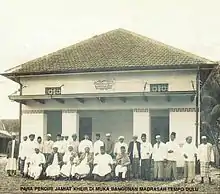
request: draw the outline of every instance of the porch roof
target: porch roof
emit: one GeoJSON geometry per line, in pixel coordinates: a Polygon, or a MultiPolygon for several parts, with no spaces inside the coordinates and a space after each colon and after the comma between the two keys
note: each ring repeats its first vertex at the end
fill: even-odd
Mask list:
{"type": "Polygon", "coordinates": [[[43,95],[45,94],[39,95],[11,95],[10,94],[9,99],[20,103],[26,104],[27,101],[33,100],[43,104],[45,103],[45,100],[50,100],[52,99],[57,101],[61,103],[65,103],[65,99],[75,99],[82,103],[84,103],[86,98],[87,99],[92,99],[96,98],[100,101],[104,103],[106,98],[118,98],[125,102],[130,98],[133,97],[143,97],[144,101],[148,101],[148,97],[155,97],[157,96],[166,97],[169,102],[171,97],[177,96],[176,97],[182,96],[186,96],[190,97],[191,101],[193,101],[196,94],[196,91],[192,90],[189,91],[179,91],[159,92],[127,92],[97,93],[80,93],[70,94],[50,95],[43,95]]]}

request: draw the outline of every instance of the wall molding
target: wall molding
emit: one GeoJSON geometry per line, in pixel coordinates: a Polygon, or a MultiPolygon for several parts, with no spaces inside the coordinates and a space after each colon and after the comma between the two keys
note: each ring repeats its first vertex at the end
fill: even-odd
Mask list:
{"type": "Polygon", "coordinates": [[[196,108],[170,108],[170,110],[169,108],[170,112],[196,112],[196,108]]]}
{"type": "Polygon", "coordinates": [[[22,110],[22,114],[43,114],[44,112],[44,110],[22,110]]]}
{"type": "Polygon", "coordinates": [[[61,111],[63,112],[61,113],[76,113],[78,111],[74,109],[66,109],[61,111]]]}
{"type": "Polygon", "coordinates": [[[149,109],[147,108],[135,108],[134,107],[133,112],[149,112],[149,109]]]}

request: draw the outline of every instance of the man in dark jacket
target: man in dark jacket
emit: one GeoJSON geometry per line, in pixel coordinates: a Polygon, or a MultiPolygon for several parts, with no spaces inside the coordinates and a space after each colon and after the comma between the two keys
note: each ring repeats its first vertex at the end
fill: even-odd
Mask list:
{"type": "Polygon", "coordinates": [[[132,141],[129,143],[128,152],[132,167],[132,171],[133,177],[134,178],[138,179],[139,177],[139,171],[140,163],[141,153],[140,151],[141,143],[137,141],[138,137],[139,136],[134,135],[133,137],[133,141],[132,141]]]}
{"type": "Polygon", "coordinates": [[[19,153],[19,144],[17,140],[16,141],[16,137],[15,133],[12,133],[12,140],[8,142],[7,149],[7,157],[8,161],[7,162],[6,169],[8,176],[11,176],[16,174],[17,166],[17,161],[19,153]]]}

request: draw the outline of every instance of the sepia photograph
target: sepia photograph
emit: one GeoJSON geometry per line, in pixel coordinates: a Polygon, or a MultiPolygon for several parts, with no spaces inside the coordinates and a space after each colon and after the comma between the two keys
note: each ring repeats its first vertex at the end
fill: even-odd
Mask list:
{"type": "Polygon", "coordinates": [[[13,193],[143,193],[220,193],[220,21],[220,0],[18,0],[0,0],[0,152],[0,194],[13,193]]]}

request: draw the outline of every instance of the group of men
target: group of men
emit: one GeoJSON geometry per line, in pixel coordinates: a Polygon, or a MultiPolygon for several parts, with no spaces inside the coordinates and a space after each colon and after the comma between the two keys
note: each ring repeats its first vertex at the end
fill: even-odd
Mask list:
{"type": "Polygon", "coordinates": [[[202,142],[198,148],[192,142],[192,136],[187,137],[185,143],[181,149],[176,141],[176,132],[170,133],[170,140],[166,144],[161,141],[160,135],[156,135],[156,143],[153,145],[147,141],[147,136],[143,133],[141,136],[141,141],[138,141],[138,137],[134,136],[128,146],[124,141],[124,137],[120,136],[115,144],[111,138],[111,134],[107,133],[105,141],[101,140],[100,134],[96,134],[96,141],[93,143],[86,134],[83,140],[79,142],[76,134],[73,134],[71,139],[66,135],[57,134],[56,141],[52,141],[50,134],[47,134],[47,139],[43,142],[40,136],[35,142],[35,135],[31,134],[23,137],[23,141],[19,145],[12,134],[12,141],[8,142],[7,154],[8,162],[6,168],[9,176],[16,174],[16,160],[19,159],[19,166],[22,176],[37,179],[44,177],[50,178],[55,180],[61,178],[78,180],[87,178],[99,181],[108,181],[113,179],[117,180],[125,180],[128,178],[133,178],[147,180],[152,180],[152,174],[151,169],[153,165],[153,179],[161,181],[168,180],[177,180],[177,161],[179,156],[183,157],[185,161],[184,166],[184,175],[186,183],[193,183],[195,176],[195,167],[196,159],[200,161],[201,179],[201,183],[204,183],[204,178],[208,177],[209,183],[212,183],[210,175],[210,165],[214,160],[214,156],[212,146],[207,140],[206,136],[202,136],[202,142]]]}

